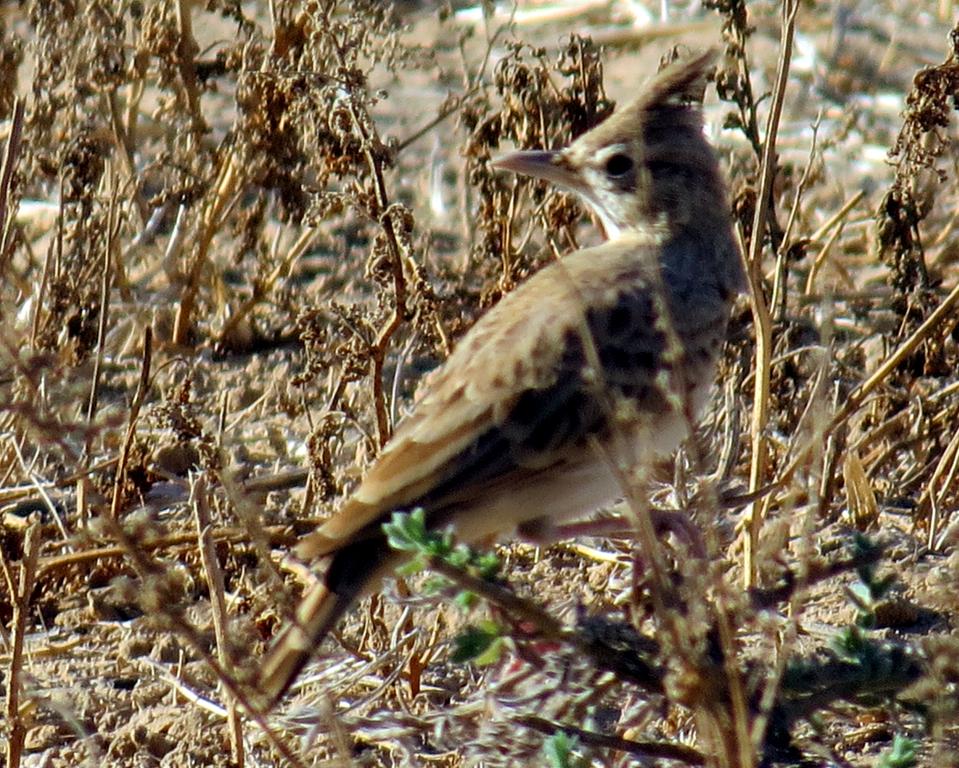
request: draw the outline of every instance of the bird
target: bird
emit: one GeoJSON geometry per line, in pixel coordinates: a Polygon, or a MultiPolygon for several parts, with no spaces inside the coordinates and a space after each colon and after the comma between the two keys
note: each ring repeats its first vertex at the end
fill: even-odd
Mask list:
{"type": "Polygon", "coordinates": [[[296,554],[307,561],[327,563],[325,573],[306,591],[296,611],[263,658],[255,683],[256,693],[272,708],[282,697],[323,639],[355,601],[370,593],[404,561],[404,554],[390,549],[382,527],[394,512],[422,509],[428,528],[452,531],[460,542],[477,542],[514,531],[534,537],[551,534],[560,522],[584,517],[623,496],[620,475],[611,464],[612,449],[625,445],[633,455],[670,455],[689,434],[708,396],[733,302],[746,284],[717,153],[705,136],[701,107],[690,94],[701,94],[716,54],[712,50],[672,63],[657,74],[637,97],[561,150],[516,150],[493,161],[497,168],[549,181],[578,195],[602,222],[607,241],[567,254],[535,273],[480,317],[430,379],[426,391],[399,425],[356,489],[336,513],[297,545],[296,554]]]}

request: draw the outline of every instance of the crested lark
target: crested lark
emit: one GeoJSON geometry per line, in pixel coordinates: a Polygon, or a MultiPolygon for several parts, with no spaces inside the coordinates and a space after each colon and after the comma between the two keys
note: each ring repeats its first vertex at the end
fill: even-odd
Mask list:
{"type": "Polygon", "coordinates": [[[713,56],[709,53],[672,65],[655,77],[642,95],[561,151],[515,152],[495,161],[498,167],[549,180],[577,193],[602,220],[609,242],[571,254],[539,271],[481,318],[434,377],[428,391],[396,431],[355,492],[338,513],[297,548],[305,558],[329,557],[325,578],[305,595],[296,615],[265,659],[259,678],[260,693],[273,703],[283,694],[316,647],[354,601],[375,588],[403,558],[388,547],[381,527],[393,511],[423,508],[430,527],[452,527],[460,540],[473,541],[521,527],[532,530],[587,514],[623,495],[611,459],[624,465],[623,444],[635,455],[670,454],[688,433],[705,400],[724,335],[731,303],[744,282],[717,158],[704,136],[700,109],[689,102],[689,94],[701,86],[713,56]]]}

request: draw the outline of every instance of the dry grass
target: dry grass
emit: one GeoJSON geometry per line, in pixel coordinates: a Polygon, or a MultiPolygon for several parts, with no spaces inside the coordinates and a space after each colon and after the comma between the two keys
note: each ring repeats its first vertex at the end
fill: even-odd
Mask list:
{"type": "Polygon", "coordinates": [[[959,94],[959,28],[906,3],[798,5],[793,34],[778,10],[758,2],[670,3],[672,16],[639,26],[639,4],[522,5],[513,20],[405,1],[392,14],[378,2],[290,4],[146,2],[31,4],[8,10],[0,50],[4,155],[0,169],[0,554],[6,765],[469,765],[635,765],[652,758],[694,765],[875,764],[897,733],[916,741],[919,764],[953,764],[958,754],[959,390],[956,152],[950,113],[959,94]],[[726,57],[706,100],[710,126],[725,161],[753,291],[737,308],[712,411],[674,466],[622,478],[641,536],[560,544],[543,553],[518,543],[500,550],[508,589],[434,559],[430,565],[492,603],[500,652],[487,666],[449,661],[450,640],[485,609],[464,614],[415,579],[363,604],[303,677],[283,711],[257,714],[247,698],[254,665],[309,577],[282,555],[347,493],[413,400],[417,386],[481,312],[542,265],[600,236],[573,200],[545,187],[492,174],[488,158],[502,146],[557,146],[600,120],[670,45],[724,46],[726,57]],[[649,503],[681,510],[697,523],[709,557],[641,531],[649,503]],[[858,530],[882,545],[849,544],[858,530]],[[560,731],[576,739],[566,759],[560,731]]]}

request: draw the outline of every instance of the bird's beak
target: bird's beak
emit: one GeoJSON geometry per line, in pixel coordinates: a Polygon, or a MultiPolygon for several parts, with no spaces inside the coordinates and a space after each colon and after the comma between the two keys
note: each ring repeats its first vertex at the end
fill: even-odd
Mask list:
{"type": "Polygon", "coordinates": [[[581,192],[583,185],[580,175],[569,165],[563,151],[553,151],[529,150],[512,152],[494,158],[491,163],[494,168],[505,170],[554,183],[574,192],[581,192]]]}

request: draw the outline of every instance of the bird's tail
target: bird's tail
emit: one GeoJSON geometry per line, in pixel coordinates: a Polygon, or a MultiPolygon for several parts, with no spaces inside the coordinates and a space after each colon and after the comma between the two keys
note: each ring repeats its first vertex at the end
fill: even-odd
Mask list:
{"type": "Polygon", "coordinates": [[[317,583],[304,595],[293,620],[279,635],[263,660],[257,680],[257,692],[267,709],[272,708],[286,692],[296,677],[309,660],[313,651],[334,626],[355,599],[354,595],[340,595],[332,591],[324,583],[317,583]]]}

